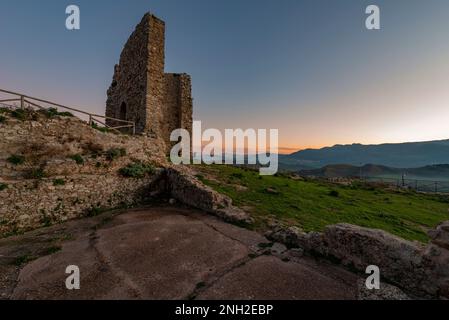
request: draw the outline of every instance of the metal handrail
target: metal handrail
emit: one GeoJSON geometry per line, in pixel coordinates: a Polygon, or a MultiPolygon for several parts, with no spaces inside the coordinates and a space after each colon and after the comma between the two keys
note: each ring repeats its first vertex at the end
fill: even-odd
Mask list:
{"type": "Polygon", "coordinates": [[[70,107],[56,103],[43,99],[29,96],[24,94],[2,89],[0,89],[0,92],[12,95],[18,96],[20,98],[10,99],[6,99],[0,100],[0,103],[9,102],[13,102],[20,101],[20,108],[24,108],[26,103],[27,104],[44,110],[48,109],[35,103],[28,100],[32,100],[51,105],[60,108],[68,110],[79,113],[85,115],[89,117],[89,125],[92,125],[95,121],[101,124],[107,128],[113,130],[120,132],[118,129],[127,128],[132,128],[134,135],[135,133],[135,123],[131,121],[124,120],[105,116],[87,112],[82,110],[70,107]],[[111,120],[127,124],[122,126],[112,127],[94,118],[101,118],[107,120],[111,120]]]}

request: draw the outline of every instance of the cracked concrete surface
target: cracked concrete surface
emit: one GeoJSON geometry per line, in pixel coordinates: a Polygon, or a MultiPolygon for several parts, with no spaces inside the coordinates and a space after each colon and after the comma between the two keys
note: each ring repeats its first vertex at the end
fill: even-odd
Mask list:
{"type": "Polygon", "coordinates": [[[356,299],[359,277],[327,262],[299,256],[291,250],[286,251],[277,245],[272,248],[268,240],[258,233],[228,224],[196,210],[176,207],[150,207],[121,213],[112,213],[35,231],[26,235],[0,240],[1,298],[6,299],[356,299]],[[78,265],[81,273],[81,290],[68,291],[65,287],[65,270],[68,265],[78,265]],[[43,256],[49,246],[60,248],[57,252],[43,256]],[[28,263],[29,257],[37,257],[28,263]]]}

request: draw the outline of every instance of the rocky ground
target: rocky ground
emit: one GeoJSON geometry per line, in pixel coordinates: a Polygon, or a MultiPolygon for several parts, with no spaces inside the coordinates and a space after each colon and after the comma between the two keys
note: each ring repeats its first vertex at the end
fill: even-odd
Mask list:
{"type": "Polygon", "coordinates": [[[358,275],[324,261],[304,256],[299,249],[288,250],[284,245],[270,242],[260,234],[229,224],[196,210],[179,207],[158,206],[119,212],[107,213],[97,217],[72,221],[64,224],[38,230],[22,235],[0,240],[0,293],[2,299],[356,299],[366,294],[358,292],[362,279],[358,275]],[[81,273],[81,290],[70,291],[65,288],[65,270],[68,265],[78,265],[81,273]]]}

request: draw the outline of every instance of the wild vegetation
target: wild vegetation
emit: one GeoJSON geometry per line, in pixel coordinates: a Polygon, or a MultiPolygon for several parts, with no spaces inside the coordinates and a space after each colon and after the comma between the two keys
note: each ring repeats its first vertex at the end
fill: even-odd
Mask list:
{"type": "Polygon", "coordinates": [[[381,229],[406,239],[424,242],[428,241],[427,230],[434,227],[439,223],[449,219],[449,196],[417,193],[412,191],[402,191],[392,190],[385,187],[356,182],[349,183],[346,185],[311,179],[296,180],[286,175],[270,176],[260,176],[257,171],[229,166],[201,166],[197,177],[207,185],[233,199],[235,205],[242,207],[249,211],[256,220],[256,228],[264,228],[269,222],[279,222],[299,226],[305,231],[321,231],[328,225],[339,223],[348,223],[365,227],[381,229]]]}

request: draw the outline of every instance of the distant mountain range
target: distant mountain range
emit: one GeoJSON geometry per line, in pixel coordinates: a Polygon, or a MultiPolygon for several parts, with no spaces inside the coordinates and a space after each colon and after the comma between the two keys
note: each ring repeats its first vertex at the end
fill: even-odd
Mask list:
{"type": "Polygon", "coordinates": [[[438,141],[400,143],[373,145],[351,144],[353,145],[337,145],[320,149],[307,149],[288,155],[281,155],[279,158],[280,168],[284,170],[298,171],[316,169],[331,165],[341,164],[358,167],[370,164],[374,164],[381,168],[382,166],[391,168],[417,168],[441,164],[449,164],[449,140],[440,140],[438,141]]]}
{"type": "Polygon", "coordinates": [[[391,178],[400,179],[403,174],[406,179],[433,180],[449,180],[449,164],[443,165],[435,165],[416,168],[409,168],[401,169],[369,164],[360,167],[348,165],[329,165],[319,169],[305,170],[300,170],[299,174],[305,176],[324,177],[328,178],[343,177],[368,177],[391,178]]]}

